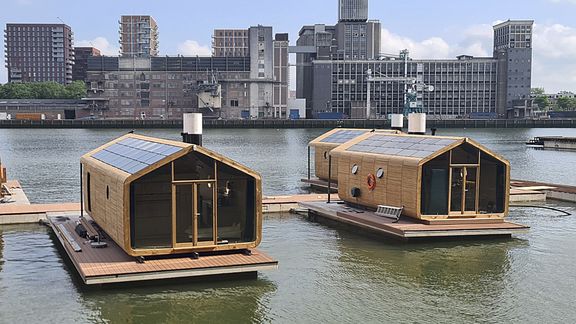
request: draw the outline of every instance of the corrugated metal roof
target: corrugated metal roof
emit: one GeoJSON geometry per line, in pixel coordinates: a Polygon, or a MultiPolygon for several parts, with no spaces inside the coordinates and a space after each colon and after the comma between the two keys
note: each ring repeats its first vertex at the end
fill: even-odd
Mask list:
{"type": "Polygon", "coordinates": [[[184,149],[182,147],[159,143],[154,142],[141,139],[131,138],[126,138],[93,154],[92,157],[106,164],[131,174],[136,173],[153,164],[184,149]]]}

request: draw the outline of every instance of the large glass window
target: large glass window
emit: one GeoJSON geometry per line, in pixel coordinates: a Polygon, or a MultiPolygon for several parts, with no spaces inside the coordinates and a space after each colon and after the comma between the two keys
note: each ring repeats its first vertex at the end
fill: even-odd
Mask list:
{"type": "Polygon", "coordinates": [[[218,242],[225,243],[250,242],[255,240],[256,225],[255,222],[255,201],[256,189],[255,179],[237,170],[219,162],[218,165],[218,180],[217,184],[218,200],[218,242]]]}
{"type": "Polygon", "coordinates": [[[193,152],[174,161],[174,180],[178,181],[201,180],[207,180],[214,179],[214,160],[199,153],[193,152]]]}
{"type": "Polygon", "coordinates": [[[479,202],[479,213],[502,213],[505,211],[506,201],[506,184],[507,172],[505,164],[491,156],[483,152],[482,151],[480,163],[481,168],[480,177],[479,202]]]}
{"type": "Polygon", "coordinates": [[[422,215],[444,215],[448,214],[448,196],[449,188],[448,184],[449,180],[449,153],[446,153],[425,164],[423,167],[422,180],[422,188],[421,211],[422,215]]]}
{"type": "Polygon", "coordinates": [[[171,165],[169,164],[146,175],[132,183],[130,191],[131,195],[130,199],[131,213],[131,236],[132,248],[137,249],[143,249],[164,248],[172,246],[172,213],[171,176],[171,165]]]}
{"type": "Polygon", "coordinates": [[[479,161],[478,162],[479,156],[479,150],[475,147],[467,143],[465,143],[457,147],[452,150],[452,164],[463,165],[477,165],[479,161]]]}

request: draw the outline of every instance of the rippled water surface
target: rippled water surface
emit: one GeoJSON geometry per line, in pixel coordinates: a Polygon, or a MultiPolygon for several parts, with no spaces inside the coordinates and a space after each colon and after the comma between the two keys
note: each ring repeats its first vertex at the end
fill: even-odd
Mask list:
{"type": "MultiPolygon", "coordinates": [[[[511,239],[404,244],[368,238],[363,234],[316,224],[294,215],[272,215],[265,218],[262,249],[280,261],[280,270],[261,273],[258,279],[217,282],[185,283],[111,289],[84,289],[63,259],[46,228],[38,226],[0,226],[0,323],[28,322],[71,323],[175,323],[184,322],[240,323],[247,322],[321,323],[345,322],[469,323],[566,323],[576,321],[576,310],[573,306],[576,296],[576,216],[563,217],[552,211],[524,208],[511,210],[511,220],[530,225],[531,233],[511,239]]],[[[20,180],[31,201],[35,203],[78,200],[79,176],[78,160],[82,154],[126,132],[117,130],[0,130],[0,158],[9,168],[9,176],[20,180]]],[[[227,155],[261,172],[266,194],[285,194],[305,192],[298,180],[306,176],[306,143],[325,130],[207,130],[204,141],[206,147],[227,155]]],[[[531,137],[541,135],[576,135],[576,130],[533,129],[529,130],[442,130],[441,135],[467,135],[511,160],[514,178],[537,180],[576,185],[576,152],[530,150],[523,143],[531,137]]],[[[178,140],[178,130],[153,130],[140,133],[178,140]]],[[[576,213],[576,205],[558,203],[551,205],[576,213]]]]}

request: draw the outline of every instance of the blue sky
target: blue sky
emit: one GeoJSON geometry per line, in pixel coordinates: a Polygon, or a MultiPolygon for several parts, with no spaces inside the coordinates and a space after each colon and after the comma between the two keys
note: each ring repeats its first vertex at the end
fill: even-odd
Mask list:
{"type": "MultiPolygon", "coordinates": [[[[576,91],[576,0],[493,0],[471,1],[426,0],[402,1],[370,0],[370,18],[381,20],[383,29],[383,53],[395,53],[404,48],[409,48],[415,58],[440,58],[453,57],[459,54],[490,55],[492,38],[491,27],[494,22],[510,19],[534,19],[536,23],[534,41],[534,64],[533,86],[544,86],[548,91],[569,90],[576,91]]],[[[283,1],[261,0],[177,1],[137,0],[102,0],[90,2],[74,0],[0,0],[0,23],[3,27],[7,22],[59,22],[58,17],[72,27],[75,34],[76,45],[88,45],[92,43],[109,55],[117,54],[118,42],[118,17],[123,14],[151,14],[159,23],[161,55],[183,54],[188,55],[209,54],[212,29],[217,28],[243,28],[258,24],[274,26],[275,32],[289,32],[291,42],[295,42],[301,25],[317,23],[334,24],[337,19],[337,0],[293,0],[283,1]]],[[[6,72],[2,64],[0,71],[0,83],[6,82],[6,72]]]]}

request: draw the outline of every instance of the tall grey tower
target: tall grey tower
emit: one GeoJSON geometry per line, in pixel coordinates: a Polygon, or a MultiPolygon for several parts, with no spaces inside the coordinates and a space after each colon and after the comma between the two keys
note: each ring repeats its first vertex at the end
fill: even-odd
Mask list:
{"type": "Polygon", "coordinates": [[[530,99],[531,81],[532,53],[532,33],[534,20],[509,20],[494,26],[494,58],[498,59],[498,92],[500,93],[497,105],[499,114],[506,115],[508,109],[518,105],[526,105],[526,100],[530,99]]]}
{"type": "Polygon", "coordinates": [[[339,22],[364,22],[368,20],[368,0],[339,0],[339,22]]]}

